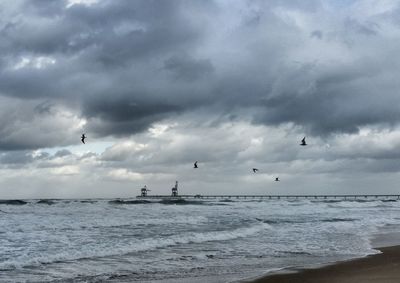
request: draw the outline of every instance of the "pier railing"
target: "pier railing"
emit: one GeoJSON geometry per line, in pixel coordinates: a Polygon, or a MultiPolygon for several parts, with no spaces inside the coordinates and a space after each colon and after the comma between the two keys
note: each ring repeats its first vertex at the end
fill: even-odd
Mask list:
{"type": "Polygon", "coordinates": [[[165,199],[172,198],[195,199],[343,199],[347,200],[356,199],[393,199],[400,200],[400,194],[350,194],[328,195],[203,195],[197,194],[199,195],[180,195],[172,197],[171,195],[157,195],[137,196],[137,198],[146,199],[165,199]]]}

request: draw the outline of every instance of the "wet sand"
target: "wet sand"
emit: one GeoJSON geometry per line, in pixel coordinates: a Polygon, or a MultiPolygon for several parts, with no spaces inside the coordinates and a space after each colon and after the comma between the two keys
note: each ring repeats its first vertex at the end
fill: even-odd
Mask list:
{"type": "Polygon", "coordinates": [[[283,274],[274,274],[250,281],[245,281],[243,282],[262,283],[373,283],[400,283],[400,246],[393,246],[391,247],[377,248],[383,253],[379,254],[373,255],[364,258],[341,262],[319,268],[311,269],[302,269],[295,273],[283,274]]]}

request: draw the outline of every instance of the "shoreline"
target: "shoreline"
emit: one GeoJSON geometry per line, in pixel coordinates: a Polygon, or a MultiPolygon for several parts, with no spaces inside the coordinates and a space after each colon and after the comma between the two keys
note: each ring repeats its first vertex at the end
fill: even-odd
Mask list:
{"type": "Polygon", "coordinates": [[[240,281],[245,283],[291,283],[295,282],[308,283],[357,283],[361,282],[392,283],[396,283],[400,282],[400,245],[394,246],[386,246],[377,248],[381,253],[345,261],[341,261],[315,268],[305,268],[294,270],[287,270],[287,273],[273,273],[254,279],[240,281]]]}

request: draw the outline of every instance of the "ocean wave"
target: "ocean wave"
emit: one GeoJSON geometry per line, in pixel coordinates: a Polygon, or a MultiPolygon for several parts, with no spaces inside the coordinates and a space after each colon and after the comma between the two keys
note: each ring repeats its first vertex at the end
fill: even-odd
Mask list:
{"type": "MultiPolygon", "coordinates": [[[[107,203],[111,204],[157,204],[176,205],[202,205],[206,203],[206,202],[202,201],[194,200],[188,200],[181,198],[177,198],[179,199],[168,199],[156,200],[154,201],[141,199],[137,200],[124,200],[120,199],[112,200],[107,203]]],[[[212,204],[208,202],[207,202],[209,204],[212,204]]]]}
{"type": "Polygon", "coordinates": [[[230,202],[228,203],[232,202],[236,202],[234,200],[230,199],[222,199],[218,201],[221,202],[230,202]]]}
{"type": "Polygon", "coordinates": [[[40,204],[44,204],[51,205],[55,204],[55,201],[48,199],[42,199],[37,202],[35,203],[40,204]]]}
{"type": "Polygon", "coordinates": [[[291,223],[289,224],[301,223],[299,224],[303,223],[328,222],[351,222],[356,221],[359,219],[351,218],[335,218],[317,219],[313,218],[307,219],[264,219],[256,218],[256,220],[264,223],[272,225],[273,224],[284,224],[291,223]]]}
{"type": "Polygon", "coordinates": [[[351,218],[332,218],[328,219],[322,219],[317,221],[324,222],[351,222],[356,221],[359,219],[351,218]]]}
{"type": "Polygon", "coordinates": [[[277,253],[284,254],[299,255],[313,255],[312,253],[303,251],[293,251],[283,250],[281,251],[277,251],[277,253]]]}
{"type": "Polygon", "coordinates": [[[205,203],[204,201],[192,200],[188,200],[181,198],[177,199],[163,199],[158,203],[165,204],[171,204],[184,205],[193,204],[197,205],[201,205],[205,203]]]}
{"type": "Polygon", "coordinates": [[[127,200],[115,199],[117,200],[112,200],[107,203],[112,204],[118,204],[116,205],[121,204],[145,204],[152,203],[151,201],[147,200],[127,200]]]}
{"type": "Polygon", "coordinates": [[[198,205],[217,206],[226,206],[229,204],[222,202],[202,201],[197,200],[177,199],[164,199],[156,203],[167,205],[198,205]]]}
{"type": "Polygon", "coordinates": [[[392,202],[383,202],[380,200],[346,200],[348,201],[344,201],[337,203],[333,204],[329,204],[328,207],[335,208],[345,208],[356,209],[371,208],[378,207],[382,205],[391,205],[394,203],[392,202]]]}
{"type": "MultiPolygon", "coordinates": [[[[1,278],[8,282],[18,281],[17,275],[29,281],[44,282],[51,276],[60,282],[98,282],[109,281],[106,275],[121,271],[138,271],[140,275],[130,277],[131,281],[143,281],[147,278],[152,279],[153,273],[162,276],[169,272],[180,273],[182,268],[207,266],[204,274],[211,272],[207,268],[221,267],[221,274],[227,270],[236,269],[240,274],[242,266],[278,266],[284,262],[329,261],[332,257],[344,259],[373,252],[369,240],[371,234],[387,230],[379,228],[392,223],[399,224],[400,203],[376,201],[366,202],[341,201],[334,203],[313,202],[306,200],[295,202],[287,201],[243,202],[235,199],[233,203],[225,203],[215,199],[187,199],[200,205],[183,205],[159,204],[160,199],[144,199],[152,204],[125,204],[138,199],[128,198],[96,199],[97,204],[81,204],[79,200],[68,200],[54,199],[55,205],[36,204],[40,199],[27,200],[27,206],[0,206],[0,208],[11,214],[0,214],[4,223],[0,231],[4,244],[0,249],[0,268],[1,278]],[[62,281],[74,275],[70,281],[62,281]],[[117,200],[117,204],[108,203],[117,200]],[[228,205],[219,207],[210,205],[228,205]]],[[[394,232],[398,228],[394,226],[388,229],[394,232]]],[[[110,281],[125,281],[122,277],[110,281]]]]}
{"type": "Polygon", "coordinates": [[[80,203],[89,203],[90,204],[97,203],[97,201],[95,200],[79,200],[80,203]]]}
{"type": "Polygon", "coordinates": [[[160,248],[185,244],[221,241],[226,241],[251,236],[270,228],[271,226],[263,223],[248,227],[240,228],[232,230],[216,231],[204,232],[200,233],[194,232],[187,232],[182,234],[178,237],[175,235],[157,239],[153,238],[141,239],[129,244],[124,244],[117,246],[113,243],[108,245],[99,245],[97,242],[94,246],[89,244],[74,250],[71,247],[63,252],[61,251],[56,254],[43,254],[36,256],[26,254],[0,263],[0,270],[6,270],[22,268],[30,266],[36,266],[75,260],[80,260],[107,257],[110,256],[119,256],[133,253],[159,249],[160,248]]]}
{"type": "Polygon", "coordinates": [[[28,202],[21,200],[0,200],[0,204],[11,205],[24,205],[28,203],[28,202]]]}
{"type": "Polygon", "coordinates": [[[128,221],[120,223],[111,222],[105,223],[99,223],[96,225],[87,228],[129,228],[139,226],[147,225],[145,226],[156,225],[183,224],[187,224],[196,225],[205,223],[209,220],[203,216],[187,216],[181,215],[183,216],[176,216],[167,218],[159,217],[155,218],[139,219],[141,218],[135,219],[131,219],[128,221]]]}
{"type": "Polygon", "coordinates": [[[339,203],[343,201],[346,201],[344,200],[339,200],[333,199],[335,200],[310,200],[311,203],[339,203]]]}

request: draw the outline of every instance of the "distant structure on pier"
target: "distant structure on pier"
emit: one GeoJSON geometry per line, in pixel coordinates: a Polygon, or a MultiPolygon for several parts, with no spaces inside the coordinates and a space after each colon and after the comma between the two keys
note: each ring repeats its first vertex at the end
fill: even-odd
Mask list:
{"type": "Polygon", "coordinates": [[[176,181],[176,183],[174,187],[172,188],[172,192],[171,196],[173,197],[177,197],[178,195],[178,181],[176,181]]]}
{"type": "Polygon", "coordinates": [[[147,197],[147,192],[151,190],[147,189],[147,188],[146,184],[142,189],[141,187],[141,197],[147,197]]]}

